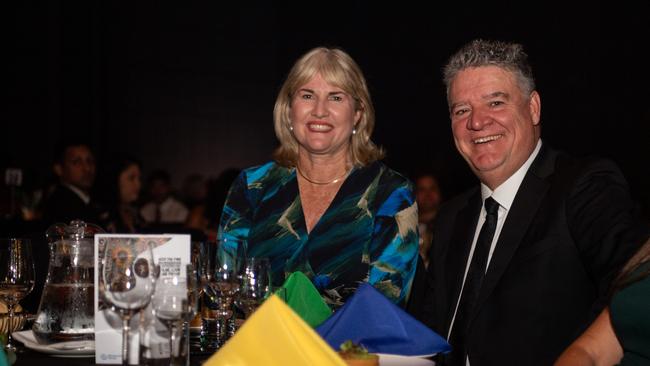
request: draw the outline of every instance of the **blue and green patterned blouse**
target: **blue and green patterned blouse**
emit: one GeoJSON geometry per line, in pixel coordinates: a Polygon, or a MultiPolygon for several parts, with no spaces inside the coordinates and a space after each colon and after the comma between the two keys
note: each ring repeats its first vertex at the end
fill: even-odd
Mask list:
{"type": "Polygon", "coordinates": [[[327,210],[308,235],[302,208],[295,168],[287,168],[272,162],[244,170],[232,185],[223,210],[218,234],[220,238],[247,240],[247,256],[269,257],[272,268],[272,279],[275,285],[280,285],[288,274],[300,270],[311,279],[329,305],[335,308],[343,304],[362,282],[367,281],[396,303],[403,305],[407,299],[415,271],[418,252],[417,210],[411,184],[407,179],[378,162],[353,170],[344,182],[327,210]]]}

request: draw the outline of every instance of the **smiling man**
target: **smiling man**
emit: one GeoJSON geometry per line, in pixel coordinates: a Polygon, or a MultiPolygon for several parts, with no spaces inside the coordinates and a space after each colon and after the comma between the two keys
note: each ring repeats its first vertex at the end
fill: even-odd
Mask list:
{"type": "Polygon", "coordinates": [[[457,149],[481,182],[479,186],[447,202],[438,212],[426,281],[415,286],[413,295],[416,315],[449,340],[454,350],[438,363],[445,365],[549,365],[593,319],[606,301],[607,291],[613,276],[648,235],[647,225],[638,223],[632,213],[633,207],[625,180],[613,162],[596,159],[576,159],[546,146],[541,139],[541,98],[536,89],[531,68],[521,45],[475,39],[451,57],[444,71],[453,135],[457,149]]]}

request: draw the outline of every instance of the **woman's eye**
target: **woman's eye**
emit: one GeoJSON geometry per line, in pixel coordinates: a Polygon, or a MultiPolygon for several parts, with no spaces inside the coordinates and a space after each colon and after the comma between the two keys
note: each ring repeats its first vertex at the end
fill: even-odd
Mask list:
{"type": "Polygon", "coordinates": [[[303,99],[312,99],[312,95],[310,94],[302,94],[301,97],[303,99]]]}
{"type": "Polygon", "coordinates": [[[337,95],[332,95],[331,97],[330,95],[330,100],[335,101],[341,101],[344,99],[341,96],[337,95]]]}

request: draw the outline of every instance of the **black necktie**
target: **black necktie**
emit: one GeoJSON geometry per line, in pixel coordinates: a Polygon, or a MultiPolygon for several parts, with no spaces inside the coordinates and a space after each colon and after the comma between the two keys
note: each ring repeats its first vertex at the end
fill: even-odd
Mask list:
{"type": "Polygon", "coordinates": [[[492,241],[496,230],[499,204],[492,198],[488,197],[485,201],[486,218],[481,228],[476,244],[469,269],[468,270],[450,337],[450,342],[452,346],[452,352],[449,359],[451,365],[465,365],[466,361],[467,353],[466,337],[468,329],[468,321],[476,302],[486,270],[487,261],[492,241]]]}

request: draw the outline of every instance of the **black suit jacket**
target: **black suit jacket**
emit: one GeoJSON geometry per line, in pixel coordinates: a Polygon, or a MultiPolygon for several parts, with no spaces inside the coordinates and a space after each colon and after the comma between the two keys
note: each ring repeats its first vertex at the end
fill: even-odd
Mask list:
{"type": "MultiPolygon", "coordinates": [[[[626,182],[614,164],[604,160],[578,160],[543,146],[526,175],[516,195],[501,232],[469,324],[468,351],[471,365],[550,365],[569,344],[584,330],[606,303],[607,292],[613,277],[649,234],[647,225],[635,220],[626,182]]],[[[430,257],[430,265],[424,281],[416,280],[410,311],[446,338],[459,294],[469,251],[482,205],[480,191],[477,187],[443,205],[438,215],[430,257]]]]}
{"type": "Polygon", "coordinates": [[[63,185],[58,185],[48,198],[45,203],[43,215],[43,220],[46,225],[50,225],[56,223],[64,223],[68,224],[71,220],[79,219],[89,223],[99,224],[100,217],[100,210],[98,206],[91,201],[88,205],[73,191],[63,185]]]}

